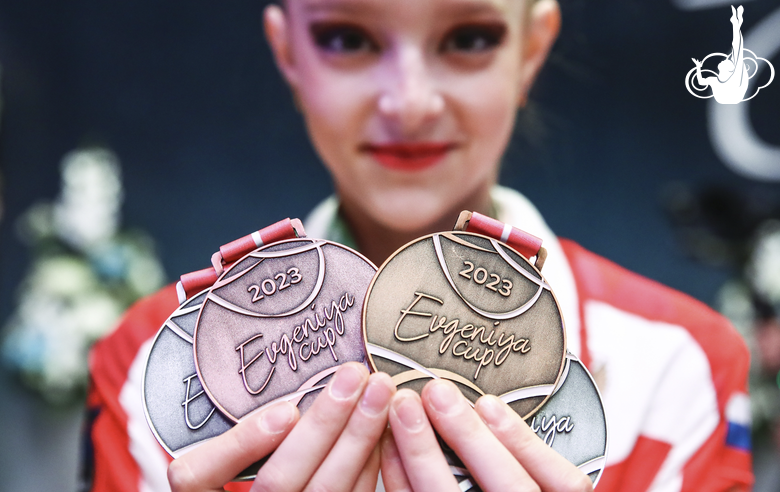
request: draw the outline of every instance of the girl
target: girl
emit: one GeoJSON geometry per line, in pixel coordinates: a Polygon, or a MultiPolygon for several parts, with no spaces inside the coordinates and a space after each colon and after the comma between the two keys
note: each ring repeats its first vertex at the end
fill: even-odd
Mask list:
{"type": "MultiPolygon", "coordinates": [[[[544,275],[555,289],[566,320],[569,349],[592,369],[603,393],[610,427],[610,454],[599,490],[740,490],[751,483],[750,460],[743,437],[745,433],[747,352],[738,335],[722,318],[696,301],[624,270],[551,233],[535,208],[522,195],[496,185],[499,164],[513,129],[517,109],[524,107],[531,84],[557,35],[561,16],[554,0],[314,0],[287,0],[283,6],[271,5],[265,10],[265,29],[279,69],[292,90],[315,147],[332,176],[337,195],[317,207],[305,224],[308,234],[353,245],[378,265],[404,243],[425,234],[450,229],[460,210],[476,210],[542,237],[549,253],[544,275]]],[[[374,490],[380,463],[386,490],[458,490],[433,434],[434,429],[454,448],[484,490],[591,490],[590,480],[538,440],[520,418],[494,397],[482,397],[473,410],[450,382],[431,381],[421,395],[395,389],[386,374],[369,375],[359,365],[344,365],[303,418],[289,404],[274,405],[172,463],[166,475],[175,491],[219,490],[247,465],[274,451],[251,490],[374,490]]],[[[165,459],[145,427],[136,384],[145,359],[143,347],[178,303],[170,287],[132,309],[116,332],[96,345],[92,356],[93,388],[91,400],[97,416],[92,432],[96,455],[95,490],[166,488],[165,459]]]]}

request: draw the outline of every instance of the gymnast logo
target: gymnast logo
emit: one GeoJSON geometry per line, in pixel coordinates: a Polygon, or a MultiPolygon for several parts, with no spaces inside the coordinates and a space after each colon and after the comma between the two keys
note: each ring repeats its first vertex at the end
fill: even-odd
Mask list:
{"type": "Polygon", "coordinates": [[[732,52],[728,55],[721,53],[713,53],[707,56],[701,61],[693,59],[695,67],[687,73],[685,80],[687,90],[696,97],[705,99],[713,96],[719,104],[737,104],[751,99],[756,96],[761,89],[769,85],[774,77],[774,68],[768,60],[757,56],[750,50],[744,47],[743,38],[741,32],[743,7],[739,6],[736,10],[731,6],[732,14],[730,19],[732,26],[732,52]],[[770,69],[769,80],[746,97],[751,78],[757,74],[761,62],[765,63],[770,69]],[[703,68],[704,63],[711,58],[715,61],[720,60],[717,66],[718,72],[703,68]],[[712,92],[708,95],[696,94],[706,91],[708,86],[712,92]]]}

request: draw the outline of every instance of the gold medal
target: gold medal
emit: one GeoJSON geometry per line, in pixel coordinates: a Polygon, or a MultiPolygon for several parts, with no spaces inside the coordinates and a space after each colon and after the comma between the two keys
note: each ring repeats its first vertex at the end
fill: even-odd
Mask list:
{"type": "Polygon", "coordinates": [[[409,387],[419,391],[428,379],[443,378],[453,381],[472,403],[483,394],[498,395],[523,417],[528,416],[541,406],[552,393],[564,366],[566,347],[565,333],[561,311],[549,285],[539,271],[523,256],[495,239],[469,232],[446,232],[429,235],[407,244],[390,257],[380,268],[370,286],[364,311],[364,331],[372,369],[389,373],[399,387],[409,387]]]}

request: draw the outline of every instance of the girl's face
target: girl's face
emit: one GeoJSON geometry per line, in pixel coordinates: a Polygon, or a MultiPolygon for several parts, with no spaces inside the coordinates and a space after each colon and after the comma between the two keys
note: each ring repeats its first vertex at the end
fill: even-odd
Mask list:
{"type": "Polygon", "coordinates": [[[284,9],[270,5],[265,12],[266,30],[279,66],[296,95],[314,146],[330,171],[343,206],[357,210],[381,226],[398,231],[422,230],[470,199],[484,197],[495,182],[500,160],[511,134],[517,108],[523,105],[530,85],[557,33],[559,18],[555,0],[542,0],[530,8],[521,0],[288,0],[284,9]]]}

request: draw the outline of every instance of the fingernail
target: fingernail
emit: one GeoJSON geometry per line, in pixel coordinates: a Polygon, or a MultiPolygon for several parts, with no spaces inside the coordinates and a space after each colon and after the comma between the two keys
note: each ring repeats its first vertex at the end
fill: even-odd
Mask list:
{"type": "Polygon", "coordinates": [[[394,399],[391,407],[401,425],[409,431],[414,432],[418,431],[423,428],[425,416],[419,397],[415,394],[405,394],[394,399]]]}
{"type": "Polygon", "coordinates": [[[330,385],[330,393],[334,398],[342,400],[348,399],[356,394],[360,390],[365,377],[365,371],[361,371],[359,366],[348,364],[340,367],[335,374],[330,385]]]}
{"type": "Polygon", "coordinates": [[[285,431],[292,422],[295,415],[295,408],[290,402],[280,402],[269,407],[262,415],[260,421],[260,426],[266,433],[273,434],[277,434],[285,431]]]}
{"type": "Polygon", "coordinates": [[[492,395],[486,395],[479,399],[475,407],[479,415],[488,426],[495,427],[500,427],[503,423],[507,415],[506,408],[502,401],[498,398],[492,395]]]}
{"type": "Polygon", "coordinates": [[[463,397],[459,390],[451,383],[443,380],[437,380],[429,383],[428,387],[424,393],[435,411],[442,414],[448,414],[455,413],[458,409],[459,405],[463,402],[463,397]]]}
{"type": "Polygon", "coordinates": [[[359,406],[364,413],[371,416],[377,415],[383,412],[387,407],[392,396],[393,392],[383,380],[375,378],[370,380],[361,400],[359,406]]]}

